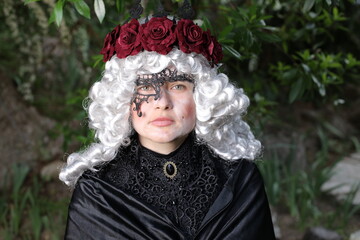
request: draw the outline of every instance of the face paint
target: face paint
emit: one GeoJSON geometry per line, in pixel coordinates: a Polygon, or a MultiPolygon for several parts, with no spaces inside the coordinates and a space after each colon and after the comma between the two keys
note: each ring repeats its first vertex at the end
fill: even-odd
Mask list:
{"type": "Polygon", "coordinates": [[[154,101],[161,97],[160,92],[161,94],[161,86],[163,86],[165,82],[187,81],[193,83],[194,83],[194,80],[190,74],[178,74],[177,70],[172,70],[167,68],[162,71],[158,73],[152,74],[142,75],[137,78],[135,83],[137,87],[136,89],[143,88],[149,88],[151,89],[147,94],[141,93],[137,90],[135,90],[133,97],[131,102],[135,104],[133,111],[137,111],[137,115],[140,117],[142,116],[142,112],[140,110],[141,105],[144,101],[148,103],[150,97],[154,97],[154,101]]]}

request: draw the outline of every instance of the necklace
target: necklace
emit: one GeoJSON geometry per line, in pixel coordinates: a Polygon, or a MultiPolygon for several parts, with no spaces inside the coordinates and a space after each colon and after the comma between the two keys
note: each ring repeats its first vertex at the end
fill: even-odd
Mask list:
{"type": "Polygon", "coordinates": [[[167,161],[163,166],[163,172],[165,175],[167,177],[171,179],[172,179],[176,176],[177,172],[177,167],[175,163],[171,161],[167,161]]]}

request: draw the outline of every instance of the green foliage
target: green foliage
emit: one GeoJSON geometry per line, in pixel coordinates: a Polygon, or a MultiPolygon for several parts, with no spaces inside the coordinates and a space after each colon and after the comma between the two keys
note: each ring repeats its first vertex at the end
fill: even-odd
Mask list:
{"type": "Polygon", "coordinates": [[[75,8],[79,14],[89,19],[90,19],[90,9],[89,7],[84,0],[68,0],[74,4],[75,8]]]}
{"type": "MultiPolygon", "coordinates": [[[[77,12],[81,15],[88,19],[90,19],[90,8],[87,3],[83,0],[58,0],[55,6],[52,14],[49,20],[49,23],[53,23],[55,21],[56,25],[59,27],[63,19],[63,10],[67,1],[73,4],[77,12]]],[[[104,18],[105,14],[105,6],[103,0],[94,0],[94,10],[99,21],[102,22],[104,18]]]]}
{"type": "Polygon", "coordinates": [[[25,5],[30,3],[33,2],[37,2],[42,0],[25,0],[24,3],[25,5]]]}
{"type": "Polygon", "coordinates": [[[226,50],[235,57],[240,60],[251,58],[252,56],[260,53],[262,44],[264,42],[272,43],[282,41],[275,33],[278,29],[275,27],[267,27],[265,21],[271,18],[271,16],[262,14],[262,8],[258,5],[253,5],[247,8],[243,7],[238,7],[234,9],[223,7],[223,12],[227,17],[226,27],[219,33],[219,40],[223,45],[224,49],[226,50]]]}
{"type": "Polygon", "coordinates": [[[305,169],[294,168],[295,163],[296,147],[294,144],[285,145],[281,144],[274,144],[268,153],[266,159],[258,163],[266,184],[267,193],[269,200],[273,206],[286,206],[291,215],[297,219],[299,224],[302,229],[316,225],[322,225],[334,229],[344,230],[353,215],[360,210],[360,206],[355,207],[352,203],[358,188],[354,188],[350,193],[335,210],[330,211],[327,209],[323,209],[318,201],[325,196],[320,187],[333,175],[332,166],[329,166],[329,154],[331,143],[329,138],[320,126],[317,133],[321,144],[321,148],[317,153],[313,162],[305,169]],[[279,156],[279,152],[284,153],[286,148],[288,153],[285,158],[279,156]]]}
{"type": "Polygon", "coordinates": [[[64,1],[62,0],[60,0],[56,3],[53,14],[55,19],[56,24],[59,26],[62,20],[63,16],[63,11],[64,1]]]}
{"type": "Polygon", "coordinates": [[[49,199],[40,192],[44,185],[36,178],[33,178],[31,186],[29,186],[29,167],[15,164],[12,169],[13,173],[12,186],[2,185],[1,187],[2,191],[0,195],[0,236],[2,236],[4,240],[17,239],[32,239],[36,240],[41,239],[41,235],[44,231],[48,231],[52,233],[52,239],[60,239],[63,234],[65,223],[66,210],[67,206],[67,201],[61,200],[49,199]],[[8,191],[12,193],[10,195],[4,194],[8,191]],[[50,224],[49,218],[53,220],[50,224]]]}
{"type": "Polygon", "coordinates": [[[301,227],[305,228],[314,224],[319,223],[319,218],[322,214],[315,201],[321,196],[320,186],[330,177],[330,172],[328,167],[324,167],[326,162],[323,158],[317,158],[308,171],[291,169],[294,157],[294,146],[289,145],[289,153],[286,159],[281,159],[278,155],[277,151],[273,151],[272,156],[259,164],[259,165],[267,185],[267,191],[269,200],[274,206],[281,205],[286,206],[292,216],[297,219],[301,227]]]}
{"type": "Polygon", "coordinates": [[[356,60],[350,53],[345,56],[341,53],[336,54],[327,54],[320,52],[311,54],[309,49],[307,49],[302,52],[298,52],[293,58],[298,64],[289,65],[285,65],[281,62],[278,62],[276,66],[272,65],[270,69],[272,75],[284,85],[286,86],[290,86],[289,97],[290,104],[296,100],[307,98],[313,99],[314,92],[318,92],[319,96],[326,97],[326,88],[329,88],[333,85],[339,85],[344,84],[344,79],[349,73],[358,71],[358,67],[360,66],[360,61],[356,60]]]}
{"type": "Polygon", "coordinates": [[[64,137],[63,146],[64,151],[66,151],[72,143],[76,142],[81,144],[82,147],[85,147],[91,144],[94,140],[94,131],[89,130],[87,123],[87,119],[86,112],[81,108],[83,104],[86,105],[86,98],[88,93],[88,89],[82,88],[74,92],[70,92],[65,105],[65,109],[77,109],[73,114],[72,121],[67,121],[58,123],[56,127],[51,134],[54,137],[61,135],[64,137]],[[74,127],[74,122],[80,123],[74,127]]]}
{"type": "MultiPolygon", "coordinates": [[[[22,186],[27,175],[29,171],[29,167],[22,165],[13,165],[13,185],[11,197],[12,197],[13,203],[10,207],[8,214],[10,215],[11,221],[5,223],[9,226],[8,229],[10,233],[15,235],[19,234],[21,221],[22,217],[21,217],[23,212],[25,208],[26,198],[22,197],[21,186],[22,186]]],[[[4,219],[6,222],[6,217],[4,214],[4,219]]]]}

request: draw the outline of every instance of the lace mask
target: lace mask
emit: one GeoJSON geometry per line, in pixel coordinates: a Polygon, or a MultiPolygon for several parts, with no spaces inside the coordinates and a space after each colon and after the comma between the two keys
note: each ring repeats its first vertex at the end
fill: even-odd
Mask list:
{"type": "Polygon", "coordinates": [[[137,87],[141,86],[148,87],[154,90],[147,94],[139,93],[136,89],[131,102],[135,104],[133,111],[137,111],[137,115],[140,117],[142,116],[142,112],[140,110],[141,105],[144,101],[148,103],[150,97],[154,97],[154,100],[158,100],[161,96],[161,87],[167,82],[185,81],[189,82],[194,83],[193,77],[189,74],[178,74],[177,70],[172,70],[167,68],[162,71],[158,73],[151,74],[141,75],[137,78],[135,82],[137,87]]]}

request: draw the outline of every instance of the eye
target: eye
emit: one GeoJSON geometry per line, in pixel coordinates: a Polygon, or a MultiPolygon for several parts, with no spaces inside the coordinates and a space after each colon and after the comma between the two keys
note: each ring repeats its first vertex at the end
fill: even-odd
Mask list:
{"type": "Polygon", "coordinates": [[[140,93],[146,93],[153,92],[154,90],[152,86],[150,85],[142,85],[137,87],[137,92],[140,93]]]}
{"type": "Polygon", "coordinates": [[[140,90],[147,91],[151,90],[151,86],[142,86],[140,89],[140,90]]]}
{"type": "Polygon", "coordinates": [[[172,85],[171,89],[176,90],[185,90],[186,88],[186,86],[182,84],[177,84],[173,86],[172,85]]]}

